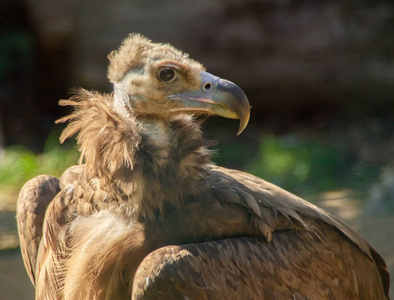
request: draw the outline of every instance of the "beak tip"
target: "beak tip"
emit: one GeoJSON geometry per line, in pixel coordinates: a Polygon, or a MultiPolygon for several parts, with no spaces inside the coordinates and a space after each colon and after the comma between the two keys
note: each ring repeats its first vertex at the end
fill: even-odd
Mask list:
{"type": "Polygon", "coordinates": [[[250,111],[251,107],[246,97],[245,96],[247,105],[248,108],[246,110],[246,105],[245,105],[243,110],[240,111],[239,117],[240,121],[239,128],[237,135],[237,136],[241,134],[247,126],[250,118],[250,111]]]}
{"type": "Polygon", "coordinates": [[[237,136],[241,134],[247,126],[249,121],[250,116],[250,112],[249,111],[246,115],[240,118],[240,122],[239,129],[237,135],[237,136]]]}

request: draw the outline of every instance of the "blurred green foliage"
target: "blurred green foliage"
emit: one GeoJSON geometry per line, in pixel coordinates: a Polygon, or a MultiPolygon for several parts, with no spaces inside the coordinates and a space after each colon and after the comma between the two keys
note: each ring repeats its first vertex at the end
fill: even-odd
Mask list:
{"type": "Polygon", "coordinates": [[[263,137],[260,142],[260,148],[256,157],[250,160],[245,169],[249,172],[276,184],[295,193],[306,195],[327,191],[348,188],[364,192],[379,175],[379,168],[363,162],[358,161],[355,156],[343,149],[338,149],[328,142],[302,138],[292,135],[280,137],[268,136],[263,137]]]}
{"type": "Polygon", "coordinates": [[[39,154],[36,154],[23,146],[15,145],[6,148],[3,156],[0,160],[0,190],[4,188],[19,190],[24,183],[33,177],[42,174],[48,174],[56,176],[60,176],[63,171],[68,167],[77,163],[79,154],[73,141],[68,142],[64,145],[60,145],[58,140],[59,132],[57,131],[51,133],[47,140],[43,153],[39,154]]]}

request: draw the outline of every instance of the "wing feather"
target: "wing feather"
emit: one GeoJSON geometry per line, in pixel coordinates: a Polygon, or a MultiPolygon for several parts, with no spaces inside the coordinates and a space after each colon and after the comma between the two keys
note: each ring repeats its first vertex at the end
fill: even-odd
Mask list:
{"type": "Polygon", "coordinates": [[[261,299],[352,299],[356,297],[360,299],[385,299],[379,278],[378,271],[370,260],[352,244],[343,239],[338,239],[338,235],[332,227],[325,225],[320,229],[324,232],[327,241],[331,246],[329,250],[323,242],[317,242],[313,234],[307,231],[281,231],[274,234],[270,243],[263,238],[248,237],[227,239],[196,244],[163,247],[149,254],[138,267],[134,280],[132,299],[261,299]],[[347,259],[343,260],[344,255],[347,259]]]}
{"type": "Polygon", "coordinates": [[[66,169],[61,175],[59,185],[61,189],[70,184],[74,184],[76,180],[77,181],[85,166],[86,165],[75,165],[66,169]]]}
{"type": "Polygon", "coordinates": [[[36,266],[38,250],[42,235],[42,228],[46,210],[49,204],[60,190],[59,185],[59,180],[53,176],[47,175],[41,175],[29,180],[22,188],[18,197],[17,204],[17,217],[18,231],[22,256],[27,272],[33,284],[36,285],[36,266]]]}
{"type": "Polygon", "coordinates": [[[322,232],[320,224],[326,224],[332,227],[338,233],[338,241],[342,239],[351,243],[355,246],[371,261],[375,263],[375,268],[379,270],[381,282],[386,293],[388,295],[390,276],[386,265],[384,261],[376,251],[358,234],[334,216],[312,204],[272,184],[252,175],[239,171],[227,169],[222,167],[210,166],[209,174],[205,179],[208,185],[214,184],[214,189],[211,188],[212,193],[216,196],[219,201],[226,202],[232,205],[238,205],[248,209],[251,214],[251,223],[260,230],[269,242],[276,234],[282,230],[308,231],[313,234],[315,240],[325,243],[328,248],[333,246],[327,243],[325,233],[322,232]],[[253,202],[251,198],[256,199],[253,202]],[[258,208],[255,206],[258,202],[258,208]]]}
{"type": "Polygon", "coordinates": [[[75,206],[72,202],[74,189],[73,185],[69,185],[60,191],[47,207],[42,232],[42,239],[40,243],[37,258],[36,283],[36,299],[62,299],[62,294],[64,286],[65,262],[67,260],[69,252],[68,237],[67,232],[69,225],[76,216],[76,210],[75,206]]]}
{"type": "MultiPolygon", "coordinates": [[[[270,225],[273,231],[281,229],[301,228],[315,230],[316,228],[313,224],[321,221],[330,225],[336,229],[356,245],[371,259],[373,259],[371,253],[369,244],[355,232],[335,217],[314,205],[268,182],[249,174],[239,171],[227,169],[222,167],[212,166],[208,178],[205,180],[215,182],[215,188],[213,192],[222,201],[231,203],[235,203],[243,207],[247,207],[254,213],[255,217],[270,225]],[[255,203],[258,203],[261,212],[255,213],[257,209],[255,203]],[[283,220],[285,219],[294,224],[292,226],[283,220]],[[249,195],[251,195],[256,200],[252,202],[249,195]],[[229,199],[231,192],[236,195],[229,199]],[[248,200],[245,199],[246,192],[247,190],[248,200]],[[220,193],[225,189],[225,193],[220,193]],[[211,181],[209,177],[212,177],[211,181]]],[[[320,235],[317,231],[315,235],[320,235]]]]}

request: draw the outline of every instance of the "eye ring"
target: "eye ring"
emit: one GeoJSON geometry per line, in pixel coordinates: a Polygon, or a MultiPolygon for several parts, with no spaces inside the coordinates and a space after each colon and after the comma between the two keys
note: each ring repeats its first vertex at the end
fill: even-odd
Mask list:
{"type": "Polygon", "coordinates": [[[176,74],[174,69],[169,67],[162,67],[164,68],[160,68],[158,72],[157,77],[160,81],[166,82],[170,82],[170,81],[174,80],[176,74]]]}

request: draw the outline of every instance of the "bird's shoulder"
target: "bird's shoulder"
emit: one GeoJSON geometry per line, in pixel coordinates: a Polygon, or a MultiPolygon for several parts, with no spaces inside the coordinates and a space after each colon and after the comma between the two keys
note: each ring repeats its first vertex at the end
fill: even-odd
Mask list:
{"type": "MultiPolygon", "coordinates": [[[[336,245],[339,241],[349,249],[354,246],[359,250],[362,255],[360,258],[368,259],[374,263],[380,275],[385,292],[388,293],[390,277],[387,267],[383,259],[362,237],[349,227],[334,216],[313,204],[300,198],[281,188],[260,178],[247,173],[216,166],[210,166],[205,181],[206,189],[209,193],[214,195],[219,201],[239,206],[249,211],[251,219],[268,239],[271,237],[273,232],[280,233],[288,229],[295,234],[298,232],[309,232],[313,238],[321,242],[313,244],[320,245],[327,244],[321,250],[330,248],[336,245]],[[326,235],[326,228],[330,228],[331,234],[335,236],[337,242],[326,243],[327,238],[326,235]]],[[[353,256],[355,252],[351,252],[353,256]]]]}
{"type": "Polygon", "coordinates": [[[247,173],[239,171],[211,165],[205,178],[205,190],[217,199],[222,202],[237,206],[247,210],[251,216],[251,220],[262,232],[266,237],[268,241],[272,238],[272,233],[279,230],[294,229],[305,230],[313,232],[317,239],[322,239],[321,224],[327,224],[336,230],[339,234],[343,235],[369,257],[372,260],[371,247],[365,240],[349,227],[329,213],[309,202],[277,186],[262,179],[247,173]]]}

